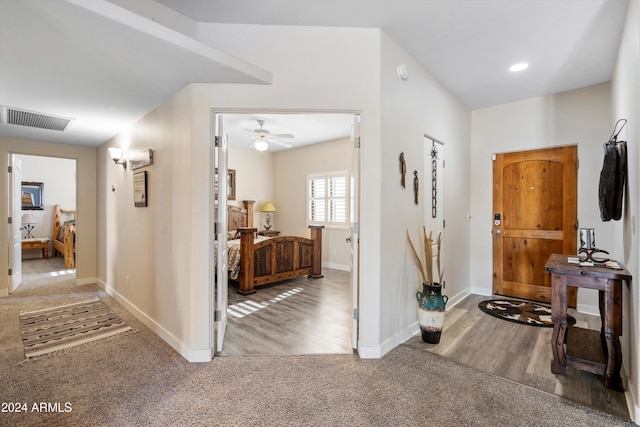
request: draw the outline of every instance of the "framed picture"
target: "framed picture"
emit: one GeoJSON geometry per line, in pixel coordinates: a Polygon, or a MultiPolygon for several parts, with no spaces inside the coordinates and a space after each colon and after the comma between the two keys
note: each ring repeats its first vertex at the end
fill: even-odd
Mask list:
{"type": "Polygon", "coordinates": [[[22,182],[21,195],[21,205],[22,210],[44,210],[43,196],[44,184],[40,182],[22,182]]]}
{"type": "MultiPolygon", "coordinates": [[[[227,200],[236,200],[236,169],[228,169],[227,174],[227,200]]],[[[218,173],[216,168],[214,180],[215,195],[218,196],[218,173]]]]}
{"type": "Polygon", "coordinates": [[[147,171],[143,171],[134,173],[133,177],[134,189],[134,207],[147,207],[148,200],[147,193],[147,171]]]}
{"type": "Polygon", "coordinates": [[[138,169],[153,164],[153,153],[152,149],[147,149],[141,151],[130,154],[129,160],[130,166],[132,170],[138,169]]]}

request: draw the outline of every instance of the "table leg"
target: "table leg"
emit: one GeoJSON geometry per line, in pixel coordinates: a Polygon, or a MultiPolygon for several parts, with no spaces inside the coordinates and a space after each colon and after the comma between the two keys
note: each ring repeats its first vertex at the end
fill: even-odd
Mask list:
{"type": "Polygon", "coordinates": [[[567,308],[567,289],[565,275],[560,275],[552,274],[552,318],[554,326],[551,342],[553,357],[551,364],[551,371],[555,374],[566,375],[565,347],[567,328],[566,314],[567,308]]]}
{"type": "Polygon", "coordinates": [[[603,342],[603,351],[606,357],[604,383],[607,388],[619,391],[624,391],[620,374],[622,362],[622,355],[619,341],[619,337],[622,333],[621,310],[621,302],[622,292],[620,284],[616,285],[616,281],[608,279],[606,283],[604,292],[600,292],[600,304],[602,324],[601,334],[601,338],[603,342]]]}

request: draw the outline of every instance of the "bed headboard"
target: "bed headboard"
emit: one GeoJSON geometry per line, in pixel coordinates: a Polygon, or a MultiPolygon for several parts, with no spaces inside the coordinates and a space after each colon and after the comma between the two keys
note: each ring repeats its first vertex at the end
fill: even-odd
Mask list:
{"type": "Polygon", "coordinates": [[[228,214],[228,230],[235,230],[241,227],[253,227],[253,207],[256,201],[250,200],[244,200],[243,203],[244,207],[242,208],[235,206],[227,206],[228,214]]]}

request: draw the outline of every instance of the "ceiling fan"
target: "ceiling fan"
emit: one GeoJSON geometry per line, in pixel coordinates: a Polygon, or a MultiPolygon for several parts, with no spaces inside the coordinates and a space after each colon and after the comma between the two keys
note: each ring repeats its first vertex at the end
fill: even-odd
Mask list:
{"type": "Polygon", "coordinates": [[[254,134],[255,140],[253,147],[260,151],[266,151],[268,148],[268,143],[272,143],[280,146],[286,148],[290,148],[293,146],[285,142],[280,141],[276,138],[294,138],[294,135],[290,134],[272,134],[266,129],[264,127],[265,120],[257,119],[257,121],[260,127],[257,129],[244,129],[254,134]]]}

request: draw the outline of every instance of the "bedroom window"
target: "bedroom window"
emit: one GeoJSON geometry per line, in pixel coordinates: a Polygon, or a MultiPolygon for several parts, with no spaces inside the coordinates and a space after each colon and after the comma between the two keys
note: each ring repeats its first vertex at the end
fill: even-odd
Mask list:
{"type": "Polygon", "coordinates": [[[348,171],[340,171],[334,172],[308,175],[307,179],[308,197],[308,220],[309,224],[318,225],[324,225],[327,227],[344,227],[348,226],[348,178],[349,180],[348,171]]]}

